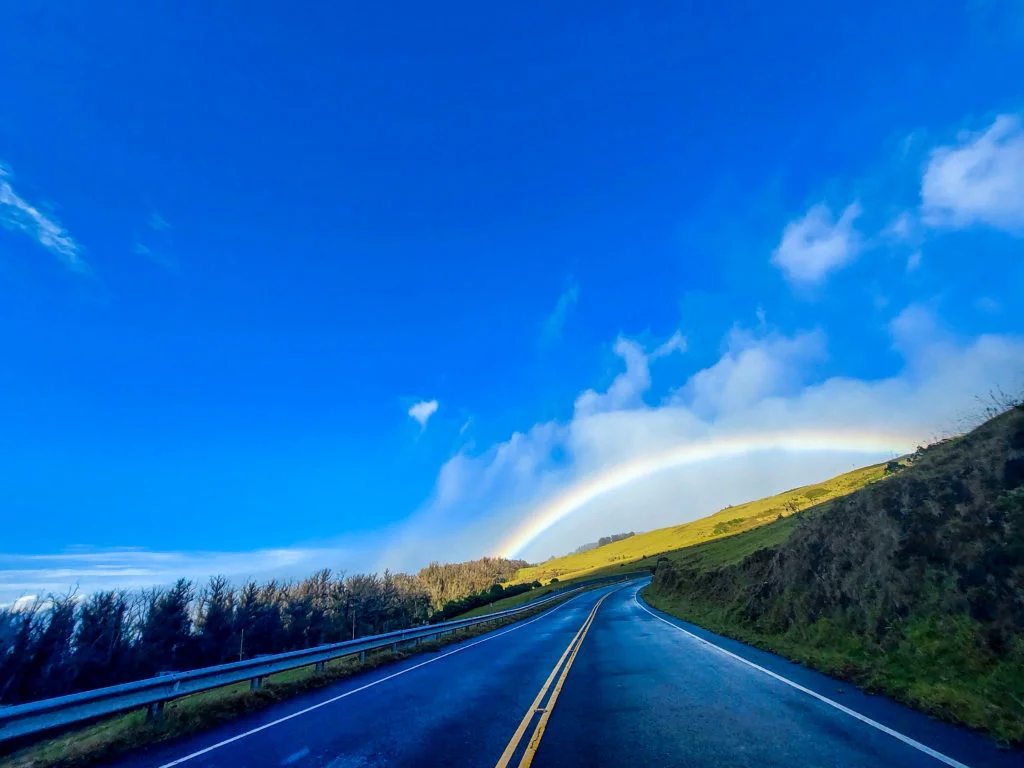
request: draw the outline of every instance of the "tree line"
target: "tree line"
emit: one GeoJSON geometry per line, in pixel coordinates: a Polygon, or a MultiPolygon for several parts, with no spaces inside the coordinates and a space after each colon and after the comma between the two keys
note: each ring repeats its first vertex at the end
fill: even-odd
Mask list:
{"type": "Polygon", "coordinates": [[[605,545],[629,538],[635,535],[635,532],[629,532],[613,534],[609,536],[600,537],[597,542],[591,542],[580,546],[573,550],[573,554],[578,554],[592,550],[605,545]]]}
{"type": "MultiPolygon", "coordinates": [[[[415,575],[397,573],[342,575],[324,569],[299,582],[249,581],[237,587],[223,576],[212,577],[204,586],[183,578],[172,585],[135,592],[110,590],[79,596],[72,592],[0,610],[0,704],[14,704],[146,678],[164,672],[190,669],[393,631],[446,618],[502,595],[499,582],[510,580],[525,562],[494,557],[454,565],[432,563],[415,575]]],[[[513,584],[509,593],[531,588],[513,584]]]]}

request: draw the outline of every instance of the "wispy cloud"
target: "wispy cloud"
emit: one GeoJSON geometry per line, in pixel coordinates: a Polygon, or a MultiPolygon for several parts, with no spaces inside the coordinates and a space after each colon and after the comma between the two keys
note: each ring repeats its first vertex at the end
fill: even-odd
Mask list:
{"type": "Polygon", "coordinates": [[[431,400],[427,401],[421,401],[417,402],[410,407],[408,411],[409,416],[419,423],[421,430],[425,430],[427,423],[433,414],[438,410],[439,404],[437,400],[431,400]]]}
{"type": "MultiPolygon", "coordinates": [[[[1024,387],[1024,337],[984,335],[967,341],[945,331],[933,307],[911,304],[885,325],[890,340],[878,352],[895,353],[904,364],[889,378],[820,377],[820,361],[828,356],[828,336],[821,330],[784,334],[770,327],[730,330],[721,359],[688,374],[671,365],[659,369],[637,341],[621,337],[616,344],[621,372],[604,391],[588,390],[579,395],[569,420],[540,422],[478,452],[460,451],[439,472],[434,498],[402,531],[380,562],[395,567],[420,564],[441,550],[450,560],[484,554],[547,500],[616,465],[690,443],[751,434],[782,434],[806,430],[843,433],[897,434],[923,443],[959,426],[977,412],[975,397],[996,387],[1024,387]],[[673,395],[652,403],[653,381],[673,395]]],[[[582,511],[558,524],[521,554],[531,560],[566,552],[600,532],[649,529],[693,519],[726,506],[815,481],[888,456],[838,452],[792,454],[782,451],[756,454],[663,472],[620,492],[595,499],[582,511]]]]}
{"type": "Polygon", "coordinates": [[[894,218],[881,232],[881,238],[886,242],[893,244],[905,243],[915,238],[916,223],[915,218],[908,211],[903,211],[894,218]]]}
{"type": "Polygon", "coordinates": [[[687,348],[687,340],[679,330],[676,330],[671,337],[657,347],[650,356],[653,359],[661,358],[676,352],[685,352],[687,348]]]}
{"type": "MultiPolygon", "coordinates": [[[[360,569],[389,567],[415,570],[440,555],[450,561],[484,555],[540,503],[609,467],[692,442],[744,434],[850,430],[919,436],[923,443],[971,415],[977,395],[999,387],[1024,386],[1024,337],[985,335],[966,341],[946,332],[932,307],[911,304],[886,324],[891,347],[904,363],[890,378],[865,380],[841,376],[815,380],[817,364],[827,353],[827,338],[821,330],[787,335],[767,326],[729,331],[721,359],[681,377],[675,367],[659,368],[653,360],[665,343],[648,352],[634,339],[618,339],[620,373],[607,390],[582,392],[569,420],[541,422],[479,451],[462,450],[440,468],[433,499],[390,538],[240,552],[161,552],[135,549],[71,552],[49,555],[0,555],[0,604],[25,595],[60,594],[77,585],[80,592],[171,583],[180,576],[200,580],[222,573],[237,582],[247,578],[302,577],[321,567],[360,569]],[[675,393],[659,403],[651,403],[652,370],[659,375],[659,387],[675,393]]],[[[600,531],[643,530],[696,518],[722,507],[822,479],[875,458],[856,453],[794,454],[784,452],[756,454],[664,472],[621,493],[605,495],[552,529],[522,554],[535,559],[568,551],[600,531]]],[[[420,411],[426,420],[437,410],[436,401],[423,401],[420,411]]]]}
{"type": "Polygon", "coordinates": [[[988,296],[981,296],[975,300],[974,305],[978,310],[987,314],[997,314],[1001,312],[1002,308],[999,302],[988,296]]]}
{"type": "Polygon", "coordinates": [[[932,152],[921,182],[921,208],[924,222],[935,227],[958,227],[981,224],[1014,233],[1024,232],[1024,133],[1019,116],[1001,115],[983,132],[962,134],[956,144],[937,148],[932,152]]]}
{"type": "Polygon", "coordinates": [[[853,224],[861,213],[861,206],[857,201],[845,208],[837,222],[827,204],[814,205],[801,219],[790,222],[784,230],[781,241],[771,257],[771,262],[782,271],[792,283],[805,286],[819,284],[832,272],[846,265],[856,257],[861,247],[861,238],[853,224]]]}
{"type": "Polygon", "coordinates": [[[161,231],[171,229],[171,224],[163,218],[159,212],[153,211],[147,219],[148,226],[155,231],[161,231]]]}
{"type": "Polygon", "coordinates": [[[173,272],[177,272],[179,269],[178,261],[169,253],[162,248],[153,248],[141,242],[136,242],[132,249],[135,254],[142,256],[164,267],[173,272]]]}
{"type": "Polygon", "coordinates": [[[9,169],[0,164],[0,225],[11,231],[21,232],[29,237],[58,257],[65,266],[76,272],[88,272],[88,266],[81,257],[81,248],[64,227],[52,216],[47,214],[20,196],[12,186],[13,176],[9,169]]]}
{"type": "Polygon", "coordinates": [[[149,231],[141,237],[137,237],[132,251],[164,267],[173,272],[178,272],[180,268],[178,261],[173,252],[171,233],[172,225],[157,212],[153,211],[146,219],[146,227],[149,231]]]}
{"type": "Polygon", "coordinates": [[[194,552],[158,551],[131,548],[75,551],[52,554],[0,554],[0,604],[51,594],[62,594],[75,587],[84,594],[106,589],[137,589],[171,583],[181,577],[200,581],[221,573],[237,583],[249,578],[302,578],[320,568],[365,568],[370,564],[365,556],[360,561],[356,548],[350,543],[343,546],[292,547],[239,552],[198,551],[194,552]]]}
{"type": "Polygon", "coordinates": [[[579,285],[573,282],[560,296],[552,312],[544,321],[541,328],[540,343],[542,347],[549,346],[557,341],[561,336],[569,315],[575,307],[579,298],[579,285]]]}

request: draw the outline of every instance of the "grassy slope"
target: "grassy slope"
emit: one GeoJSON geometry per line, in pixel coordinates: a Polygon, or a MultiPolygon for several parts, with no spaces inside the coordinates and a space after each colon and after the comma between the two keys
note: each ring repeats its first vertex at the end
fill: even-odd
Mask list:
{"type": "MultiPolygon", "coordinates": [[[[626,565],[642,567],[655,564],[658,555],[705,542],[720,540],[758,528],[776,520],[781,514],[785,519],[792,513],[849,493],[883,477],[885,465],[879,464],[855,470],[823,482],[795,489],[770,497],[727,508],[707,517],[692,522],[647,532],[582,553],[568,555],[522,569],[515,575],[514,582],[548,581],[555,576],[561,581],[572,578],[610,573],[611,569],[626,565]]],[[[773,528],[772,536],[782,535],[784,528],[773,528]]],[[[727,551],[713,548],[708,551],[717,553],[727,551]]]]}
{"type": "Polygon", "coordinates": [[[557,584],[550,587],[543,587],[509,597],[499,599],[461,614],[457,618],[468,618],[508,609],[548,596],[563,585],[557,584]]]}
{"type": "Polygon", "coordinates": [[[671,553],[657,568],[654,582],[645,595],[654,606],[707,628],[774,651],[872,690],[878,690],[944,719],[967,724],[1007,742],[1024,743],[1024,486],[1024,411],[1018,409],[992,421],[967,436],[930,448],[903,472],[829,504],[742,535],[671,553]]]}

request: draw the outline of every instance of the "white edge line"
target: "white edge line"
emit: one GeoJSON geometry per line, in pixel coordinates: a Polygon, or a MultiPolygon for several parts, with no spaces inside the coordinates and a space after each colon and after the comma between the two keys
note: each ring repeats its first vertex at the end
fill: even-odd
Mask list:
{"type": "Polygon", "coordinates": [[[911,738],[814,691],[723,648],[657,615],[638,600],[639,588],[633,595],[635,604],[656,619],[714,649],[785,684],[899,740],[916,749],[953,768],[970,768],[970,767],[911,738]]]}
{"type": "Polygon", "coordinates": [[[257,733],[310,712],[367,689],[467,649],[517,630],[552,614],[563,607],[589,593],[585,592],[545,611],[536,617],[497,633],[468,644],[462,645],[455,649],[381,678],[278,719],[229,738],[162,765],[158,768],[171,768],[257,733]]]}

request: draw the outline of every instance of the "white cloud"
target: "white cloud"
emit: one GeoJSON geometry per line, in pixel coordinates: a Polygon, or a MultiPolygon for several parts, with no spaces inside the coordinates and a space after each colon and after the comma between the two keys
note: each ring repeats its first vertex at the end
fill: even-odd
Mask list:
{"type": "Polygon", "coordinates": [[[956,144],[936,148],[931,155],[921,181],[921,206],[924,222],[936,227],[960,227],[976,224],[982,224],[1013,233],[1024,233],[1024,131],[1017,116],[1001,115],[984,132],[963,134],[956,144]]]}
{"type": "Polygon", "coordinates": [[[156,231],[160,231],[170,229],[171,227],[170,223],[165,220],[158,212],[153,211],[148,218],[147,222],[150,228],[156,231]]]}
{"type": "Polygon", "coordinates": [[[784,230],[781,242],[772,255],[771,262],[782,271],[791,282],[800,285],[813,285],[821,282],[832,272],[846,265],[855,258],[861,247],[861,238],[853,224],[861,213],[861,206],[857,201],[847,207],[836,222],[829,207],[823,203],[813,206],[803,218],[789,223],[784,230]]]}
{"type": "Polygon", "coordinates": [[[640,403],[640,396],[650,387],[650,376],[647,356],[639,343],[620,337],[614,345],[614,352],[625,362],[625,371],[615,377],[605,392],[599,393],[593,389],[589,389],[580,394],[575,401],[575,413],[580,414],[589,414],[612,410],[634,407],[640,403]]]}
{"type": "MultiPolygon", "coordinates": [[[[932,308],[910,304],[889,323],[890,344],[903,363],[887,377],[865,380],[845,377],[813,378],[815,366],[827,353],[827,339],[820,330],[787,335],[765,327],[730,330],[721,359],[675,381],[673,367],[662,369],[652,360],[664,344],[647,354],[639,343],[623,337],[614,345],[623,369],[604,391],[588,390],[578,397],[572,416],[566,421],[542,421],[478,452],[461,451],[441,467],[431,501],[392,533],[339,546],[321,545],[237,553],[122,550],[27,556],[0,554],[0,603],[28,594],[62,593],[76,583],[81,591],[168,583],[181,576],[200,580],[221,572],[237,582],[248,577],[301,577],[322,566],[355,570],[386,567],[414,570],[437,558],[452,561],[485,555],[540,504],[611,466],[690,443],[743,434],[812,430],[899,433],[923,443],[966,425],[978,414],[977,397],[999,388],[1012,392],[1024,389],[1024,337],[985,335],[965,341],[945,331],[932,308]],[[651,403],[652,373],[670,376],[657,387],[675,393],[663,402],[651,403]]],[[[776,450],[670,470],[599,498],[552,528],[522,553],[531,560],[564,553],[585,542],[617,531],[649,529],[695,519],[724,507],[825,478],[888,455],[836,452],[795,454],[776,450]]]]}
{"type": "Polygon", "coordinates": [[[615,377],[606,391],[600,394],[591,388],[580,394],[575,401],[575,411],[579,416],[636,406],[641,403],[641,397],[651,384],[649,363],[677,351],[681,352],[686,350],[686,340],[677,330],[673,335],[648,355],[640,343],[621,337],[615,342],[614,353],[624,361],[626,370],[615,377]]]}
{"type": "Polygon", "coordinates": [[[933,349],[946,338],[932,309],[923,304],[916,303],[907,306],[889,322],[888,328],[894,349],[908,358],[916,355],[919,359],[921,350],[933,349]]]}
{"type": "Polygon", "coordinates": [[[421,401],[417,402],[410,407],[408,411],[408,415],[420,424],[421,429],[425,429],[430,418],[437,410],[439,405],[437,400],[430,400],[428,401],[421,401]]]}
{"type": "Polygon", "coordinates": [[[881,234],[884,239],[891,243],[901,243],[909,241],[915,237],[917,225],[913,216],[909,213],[905,211],[896,216],[883,230],[881,234]]]}
{"type": "Polygon", "coordinates": [[[65,266],[75,271],[84,272],[88,271],[88,267],[81,257],[81,248],[77,243],[58,221],[31,204],[17,194],[11,183],[13,177],[6,167],[0,164],[0,225],[9,230],[23,233],[58,257],[65,266]]]}
{"type": "Polygon", "coordinates": [[[680,331],[676,330],[670,338],[657,347],[651,355],[651,359],[655,359],[667,356],[675,352],[685,352],[687,348],[687,341],[680,331]]]}
{"type": "Polygon", "coordinates": [[[85,550],[46,555],[0,554],[0,602],[17,604],[34,601],[36,595],[61,594],[76,586],[81,595],[106,589],[137,589],[171,583],[181,577],[202,581],[215,574],[225,575],[237,583],[250,578],[301,578],[324,566],[339,569],[369,567],[368,559],[363,555],[362,561],[352,541],[342,545],[269,549],[244,552],[183,552],[136,549],[85,550]]]}
{"type": "Polygon", "coordinates": [[[749,333],[735,328],[728,336],[728,350],[717,363],[691,376],[678,399],[689,403],[689,407],[696,413],[707,416],[738,411],[768,397],[790,394],[801,385],[811,366],[824,360],[826,342],[824,332],[818,331],[799,334],[791,338],[774,334],[764,338],[757,338],[749,333]]]}
{"type": "MultiPolygon", "coordinates": [[[[884,378],[863,380],[838,376],[822,379],[814,375],[827,353],[827,338],[821,330],[786,335],[767,329],[730,331],[722,358],[677,382],[658,381],[675,394],[659,405],[648,402],[652,385],[651,358],[636,341],[620,338],[614,348],[624,368],[604,391],[587,390],[578,397],[571,419],[541,423],[475,455],[460,453],[441,468],[434,500],[408,523],[378,564],[414,568],[442,551],[448,560],[484,555],[544,501],[611,466],[692,442],[749,433],[785,433],[804,430],[896,434],[923,443],[963,426],[979,413],[975,398],[1001,386],[1009,392],[1024,387],[1024,337],[982,336],[964,342],[945,332],[931,308],[913,304],[898,314],[889,325],[891,345],[903,364],[884,378]]],[[[596,500],[555,526],[522,553],[530,560],[566,552],[585,541],[622,530],[642,530],[691,520],[726,506],[818,480],[891,455],[842,452],[793,454],[778,450],[670,470],[596,500]]]]}
{"type": "Polygon", "coordinates": [[[921,251],[916,251],[911,253],[907,260],[906,268],[909,273],[916,270],[920,267],[921,261],[921,251]]]}
{"type": "Polygon", "coordinates": [[[542,325],[540,339],[540,345],[545,346],[552,344],[561,337],[568,316],[578,302],[579,294],[578,284],[573,283],[561,294],[551,314],[547,317],[542,325]]]}

